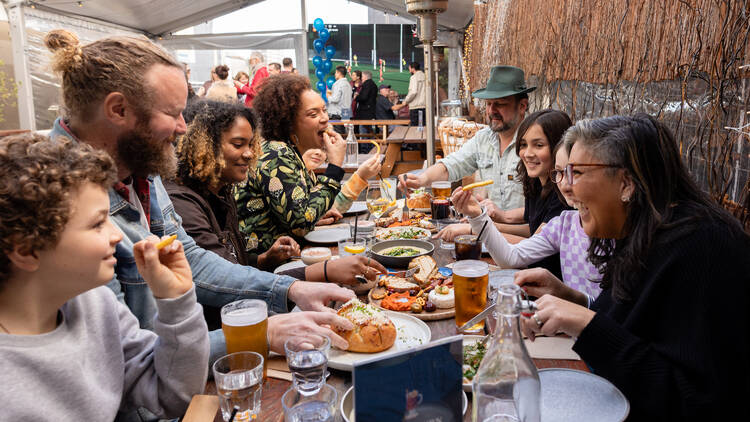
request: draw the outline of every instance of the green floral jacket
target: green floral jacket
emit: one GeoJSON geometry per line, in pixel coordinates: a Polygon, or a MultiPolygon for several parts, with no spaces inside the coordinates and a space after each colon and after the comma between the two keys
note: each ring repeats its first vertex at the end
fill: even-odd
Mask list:
{"type": "Polygon", "coordinates": [[[238,185],[235,192],[235,199],[237,203],[239,227],[245,238],[245,247],[248,252],[262,253],[269,249],[280,236],[289,235],[298,240],[314,228],[315,224],[332,206],[341,187],[340,180],[343,173],[336,178],[328,174],[317,176],[307,171],[299,153],[285,142],[275,141],[265,141],[262,146],[262,152],[254,173],[250,172],[247,182],[238,185]]]}

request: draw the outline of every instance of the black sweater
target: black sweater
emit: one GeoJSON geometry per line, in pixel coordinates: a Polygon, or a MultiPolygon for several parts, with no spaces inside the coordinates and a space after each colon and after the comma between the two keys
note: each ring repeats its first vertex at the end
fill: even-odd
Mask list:
{"type": "Polygon", "coordinates": [[[598,312],[578,338],[574,349],[596,373],[613,382],[630,400],[631,409],[629,421],[708,421],[731,420],[737,415],[745,414],[750,390],[750,243],[749,237],[729,229],[726,224],[704,218],[691,233],[675,238],[657,234],[655,243],[646,257],[641,286],[633,299],[622,304],[613,301],[611,289],[604,289],[591,308],[598,312]]]}

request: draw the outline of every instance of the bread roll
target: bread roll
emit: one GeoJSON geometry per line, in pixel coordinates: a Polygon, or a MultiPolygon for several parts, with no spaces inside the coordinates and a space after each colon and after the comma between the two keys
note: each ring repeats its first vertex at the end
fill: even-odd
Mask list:
{"type": "Polygon", "coordinates": [[[348,351],[362,353],[375,353],[391,348],[395,342],[397,334],[396,329],[394,325],[383,311],[368,304],[364,304],[355,298],[343,305],[338,311],[338,315],[348,319],[354,324],[354,329],[349,331],[344,331],[334,326],[334,332],[349,342],[349,346],[348,351]]]}

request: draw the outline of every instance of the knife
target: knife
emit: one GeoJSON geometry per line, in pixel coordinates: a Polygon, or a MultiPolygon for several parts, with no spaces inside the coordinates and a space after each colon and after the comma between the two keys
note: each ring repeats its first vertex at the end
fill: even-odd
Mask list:
{"type": "Polygon", "coordinates": [[[495,304],[493,303],[489,305],[482,311],[460,327],[458,328],[458,332],[462,332],[470,328],[481,321],[487,318],[491,314],[494,309],[495,304]]]}

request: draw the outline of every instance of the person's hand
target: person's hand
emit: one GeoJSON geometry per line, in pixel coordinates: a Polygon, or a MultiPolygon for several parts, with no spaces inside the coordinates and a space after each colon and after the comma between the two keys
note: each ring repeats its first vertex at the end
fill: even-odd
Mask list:
{"type": "Polygon", "coordinates": [[[160,241],[156,236],[151,235],[135,244],[133,250],[136,263],[139,272],[149,286],[154,297],[158,299],[169,299],[181,296],[191,289],[193,285],[192,272],[184,253],[183,244],[177,240],[157,251],[156,244],[160,241]]]}
{"type": "Polygon", "coordinates": [[[405,173],[398,176],[398,182],[399,189],[403,191],[407,195],[411,189],[416,189],[425,186],[427,183],[424,176],[420,175],[416,175],[411,173],[405,173]]]}
{"type": "Polygon", "coordinates": [[[270,249],[258,256],[258,268],[268,270],[273,269],[281,263],[287,260],[292,256],[300,256],[300,247],[295,240],[288,236],[280,236],[274,243],[270,248],[270,249]]]}
{"type": "Polygon", "coordinates": [[[315,225],[318,226],[329,225],[334,223],[342,219],[343,215],[335,208],[331,208],[317,221],[315,225]]]}
{"type": "Polygon", "coordinates": [[[486,199],[481,201],[480,205],[485,208],[488,216],[495,222],[502,223],[506,223],[505,218],[505,211],[496,206],[490,199],[486,199]]]}
{"type": "Polygon", "coordinates": [[[479,202],[473,196],[470,191],[464,191],[462,187],[458,187],[453,193],[451,197],[451,201],[456,211],[469,217],[475,218],[481,214],[481,207],[479,202]]]}
{"type": "Polygon", "coordinates": [[[585,304],[587,301],[586,295],[566,285],[547,269],[543,268],[532,268],[519,271],[514,275],[514,283],[523,289],[529,295],[535,297],[541,297],[545,295],[551,295],[579,304],[585,304]]]}
{"type": "Polygon", "coordinates": [[[288,298],[297,304],[300,309],[304,311],[315,311],[336,312],[332,309],[326,306],[332,302],[346,302],[355,297],[354,291],[329,283],[325,283],[297,280],[289,288],[287,294],[288,298]]]}
{"type": "Polygon", "coordinates": [[[522,317],[522,331],[532,342],[535,338],[536,334],[540,333],[546,336],[555,336],[559,331],[573,337],[578,337],[583,330],[590,322],[594,318],[595,312],[587,308],[554,296],[548,295],[544,295],[536,301],[537,309],[534,315],[530,318],[522,317]]]}
{"type": "MultiPolygon", "coordinates": [[[[371,281],[375,280],[378,274],[383,274],[387,272],[386,268],[375,260],[362,255],[353,255],[334,260],[329,260],[327,266],[328,281],[334,283],[354,286],[358,286],[359,282],[354,277],[360,275],[371,281]]],[[[321,281],[325,281],[324,262],[319,262],[306,268],[306,277],[308,280],[321,281]]]]}
{"type": "Polygon", "coordinates": [[[372,155],[374,156],[368,159],[360,165],[356,172],[358,176],[364,180],[371,179],[379,173],[381,169],[381,157],[378,155],[372,155]]]}
{"type": "Polygon", "coordinates": [[[236,80],[234,82],[235,87],[240,88],[244,87],[242,86],[244,85],[240,82],[236,80]]]}
{"type": "Polygon", "coordinates": [[[329,163],[341,167],[345,158],[346,150],[346,143],[339,133],[332,131],[327,131],[323,133],[325,150],[328,156],[329,163]]]}
{"type": "Polygon", "coordinates": [[[470,224],[461,224],[457,223],[445,227],[432,237],[436,239],[441,239],[447,242],[453,242],[455,237],[459,235],[466,234],[471,234],[472,232],[470,224]]]}
{"type": "Polygon", "coordinates": [[[336,334],[330,327],[337,327],[343,330],[350,330],[354,328],[353,324],[347,319],[330,312],[292,312],[288,313],[275,315],[268,318],[267,338],[271,351],[283,355],[285,354],[284,343],[290,338],[297,336],[302,336],[312,333],[329,337],[332,345],[345,351],[348,347],[348,342],[336,334]]]}

